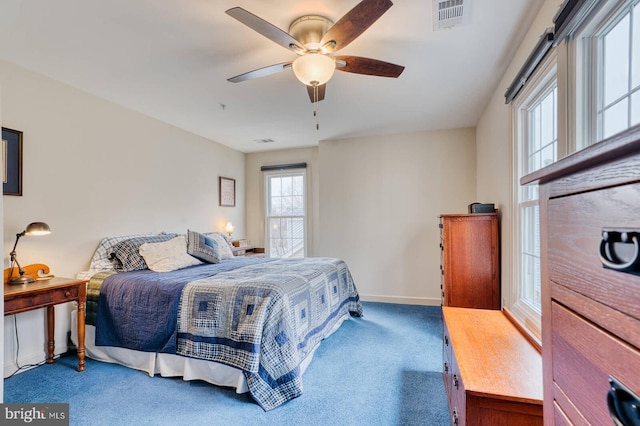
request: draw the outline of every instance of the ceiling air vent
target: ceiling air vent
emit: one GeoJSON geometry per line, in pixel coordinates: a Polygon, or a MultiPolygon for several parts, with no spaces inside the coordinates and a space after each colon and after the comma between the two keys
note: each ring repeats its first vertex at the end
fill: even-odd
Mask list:
{"type": "Polygon", "coordinates": [[[260,144],[262,144],[274,143],[275,141],[275,140],[271,138],[263,138],[261,139],[257,139],[253,141],[260,144]]]}
{"type": "Polygon", "coordinates": [[[433,25],[434,31],[436,31],[453,28],[455,26],[463,25],[468,23],[470,18],[470,6],[471,0],[433,0],[433,25]]]}

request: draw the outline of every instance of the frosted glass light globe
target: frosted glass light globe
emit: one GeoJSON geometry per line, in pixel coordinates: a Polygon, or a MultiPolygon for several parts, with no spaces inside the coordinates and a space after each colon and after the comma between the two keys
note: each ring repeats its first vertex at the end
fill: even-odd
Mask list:
{"type": "Polygon", "coordinates": [[[309,53],[297,58],[292,65],[293,71],[296,77],[305,85],[312,86],[325,84],[332,76],[335,70],[335,59],[320,53],[309,53]]]}

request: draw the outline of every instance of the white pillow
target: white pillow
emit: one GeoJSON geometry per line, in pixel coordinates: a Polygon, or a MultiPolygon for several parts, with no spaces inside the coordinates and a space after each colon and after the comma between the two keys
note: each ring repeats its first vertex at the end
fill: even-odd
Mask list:
{"type": "Polygon", "coordinates": [[[181,235],[165,242],[153,243],[145,243],[140,246],[139,253],[144,259],[149,269],[156,272],[167,272],[203,263],[187,253],[187,243],[184,235],[181,235]]]}

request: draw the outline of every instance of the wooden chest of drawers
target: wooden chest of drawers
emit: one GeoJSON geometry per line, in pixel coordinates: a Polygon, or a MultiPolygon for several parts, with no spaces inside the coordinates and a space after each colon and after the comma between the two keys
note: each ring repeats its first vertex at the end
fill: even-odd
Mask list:
{"type": "MultiPolygon", "coordinates": [[[[612,424],[611,415],[623,417],[634,409],[627,405],[615,403],[621,399],[629,400],[640,393],[640,262],[635,262],[640,255],[640,125],[622,134],[592,146],[524,178],[521,183],[540,182],[540,200],[542,271],[544,408],[545,424],[586,424],[599,425],[612,424]],[[621,388],[612,393],[610,379],[621,388]]],[[[634,413],[636,420],[640,420],[640,413],[634,413]]]]}
{"type": "Polygon", "coordinates": [[[453,425],[519,426],[528,425],[542,425],[542,361],[539,353],[500,310],[495,310],[443,307],[443,376],[453,425]]]}
{"type": "Polygon", "coordinates": [[[499,234],[497,213],[483,213],[481,214],[448,214],[440,216],[441,244],[441,274],[442,306],[451,306],[484,309],[500,309],[501,304],[500,295],[499,234]]]}

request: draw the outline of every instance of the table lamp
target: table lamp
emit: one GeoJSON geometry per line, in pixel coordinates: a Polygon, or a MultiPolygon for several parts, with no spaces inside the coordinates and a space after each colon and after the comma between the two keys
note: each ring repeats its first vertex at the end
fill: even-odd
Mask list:
{"type": "Polygon", "coordinates": [[[51,230],[47,224],[43,222],[33,222],[28,225],[25,230],[20,233],[16,234],[16,240],[13,249],[10,253],[10,273],[8,281],[9,284],[25,284],[34,282],[35,278],[25,274],[25,271],[18,262],[16,254],[16,249],[19,240],[22,236],[29,235],[37,236],[50,234],[51,230]],[[14,263],[18,267],[19,275],[12,278],[14,267],[14,263]]]}
{"type": "Polygon", "coordinates": [[[230,239],[233,232],[235,229],[234,224],[233,226],[232,222],[227,222],[227,223],[225,227],[225,232],[227,232],[229,236],[230,239]]]}

